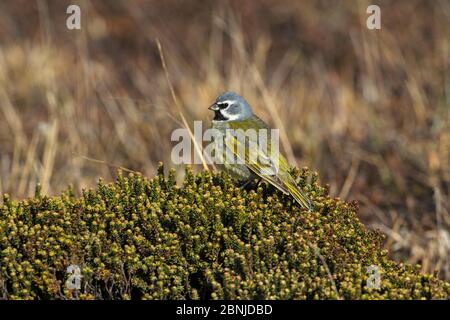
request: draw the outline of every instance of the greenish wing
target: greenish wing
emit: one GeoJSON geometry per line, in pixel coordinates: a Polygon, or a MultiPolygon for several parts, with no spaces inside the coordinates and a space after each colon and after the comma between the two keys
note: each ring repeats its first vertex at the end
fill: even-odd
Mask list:
{"type": "Polygon", "coordinates": [[[309,210],[313,210],[313,204],[303,191],[297,185],[294,179],[289,172],[289,166],[285,158],[279,152],[279,150],[272,150],[270,130],[266,124],[260,119],[255,116],[250,120],[229,122],[229,129],[242,129],[244,132],[249,129],[268,129],[267,134],[266,145],[259,149],[258,141],[260,143],[265,139],[259,140],[255,136],[249,135],[244,135],[240,137],[237,135],[225,135],[225,147],[253,172],[267,182],[286,194],[292,195],[298,203],[309,210]],[[242,150],[239,152],[239,147],[242,150]]]}
{"type": "Polygon", "coordinates": [[[236,157],[243,161],[248,168],[257,175],[277,188],[284,193],[289,194],[290,192],[287,184],[295,184],[295,182],[288,172],[289,166],[285,158],[278,152],[273,155],[271,153],[272,148],[270,130],[269,128],[262,120],[255,116],[249,120],[229,122],[229,127],[234,130],[241,129],[245,131],[249,129],[253,129],[257,130],[264,129],[268,130],[267,138],[265,150],[260,149],[258,145],[258,140],[254,140],[251,136],[246,136],[246,141],[233,135],[226,137],[225,142],[226,145],[236,157]],[[245,146],[244,152],[244,156],[236,150],[245,146]]]}

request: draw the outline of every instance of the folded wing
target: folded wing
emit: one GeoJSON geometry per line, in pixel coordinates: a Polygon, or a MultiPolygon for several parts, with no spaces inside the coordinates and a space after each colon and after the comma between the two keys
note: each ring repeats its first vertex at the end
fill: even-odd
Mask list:
{"type": "Polygon", "coordinates": [[[296,184],[294,179],[289,172],[289,166],[286,160],[278,151],[272,144],[270,130],[266,124],[260,119],[256,117],[249,123],[242,122],[236,123],[230,122],[230,129],[241,129],[245,132],[249,129],[253,129],[258,130],[265,129],[267,134],[260,135],[256,135],[256,140],[254,134],[231,134],[225,136],[225,145],[233,154],[253,172],[267,182],[286,194],[290,194],[296,199],[299,204],[312,211],[312,203],[300,188],[296,184]]]}

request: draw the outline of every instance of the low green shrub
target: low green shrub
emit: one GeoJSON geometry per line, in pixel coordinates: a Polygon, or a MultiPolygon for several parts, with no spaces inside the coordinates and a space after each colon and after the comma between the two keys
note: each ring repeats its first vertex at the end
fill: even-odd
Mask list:
{"type": "Polygon", "coordinates": [[[195,175],[188,169],[183,186],[176,186],[174,171],[165,177],[161,166],[158,175],[150,180],[132,173],[126,177],[120,173],[114,183],[99,182],[96,190],[85,190],[79,198],[70,189],[57,197],[43,196],[38,189],[34,198],[16,202],[5,195],[0,210],[0,297],[10,299],[298,299],[449,299],[450,284],[438,279],[433,275],[421,274],[419,268],[390,261],[381,246],[384,238],[377,232],[367,230],[357,218],[357,204],[330,198],[326,189],[318,184],[317,174],[310,174],[308,169],[294,170],[300,185],[314,201],[315,212],[303,211],[295,201],[262,183],[256,190],[241,190],[224,174],[204,172],[195,175]],[[81,286],[79,290],[71,290],[66,286],[68,265],[78,265],[81,270],[81,286]],[[381,282],[379,288],[369,288],[368,284],[374,276],[366,269],[372,265],[379,268],[381,282]]]}

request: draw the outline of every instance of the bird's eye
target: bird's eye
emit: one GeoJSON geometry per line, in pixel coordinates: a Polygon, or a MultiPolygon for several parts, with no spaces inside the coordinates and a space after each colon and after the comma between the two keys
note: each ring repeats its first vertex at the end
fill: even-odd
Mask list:
{"type": "Polygon", "coordinates": [[[228,107],[229,104],[225,102],[224,103],[220,103],[219,106],[220,109],[224,109],[228,107]]]}

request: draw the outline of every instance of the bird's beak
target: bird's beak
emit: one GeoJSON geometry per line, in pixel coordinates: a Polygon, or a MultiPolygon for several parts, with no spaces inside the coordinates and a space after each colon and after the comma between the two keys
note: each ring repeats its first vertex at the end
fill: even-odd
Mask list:
{"type": "Polygon", "coordinates": [[[218,111],[219,109],[218,105],[215,103],[211,105],[208,109],[214,111],[218,111]]]}

